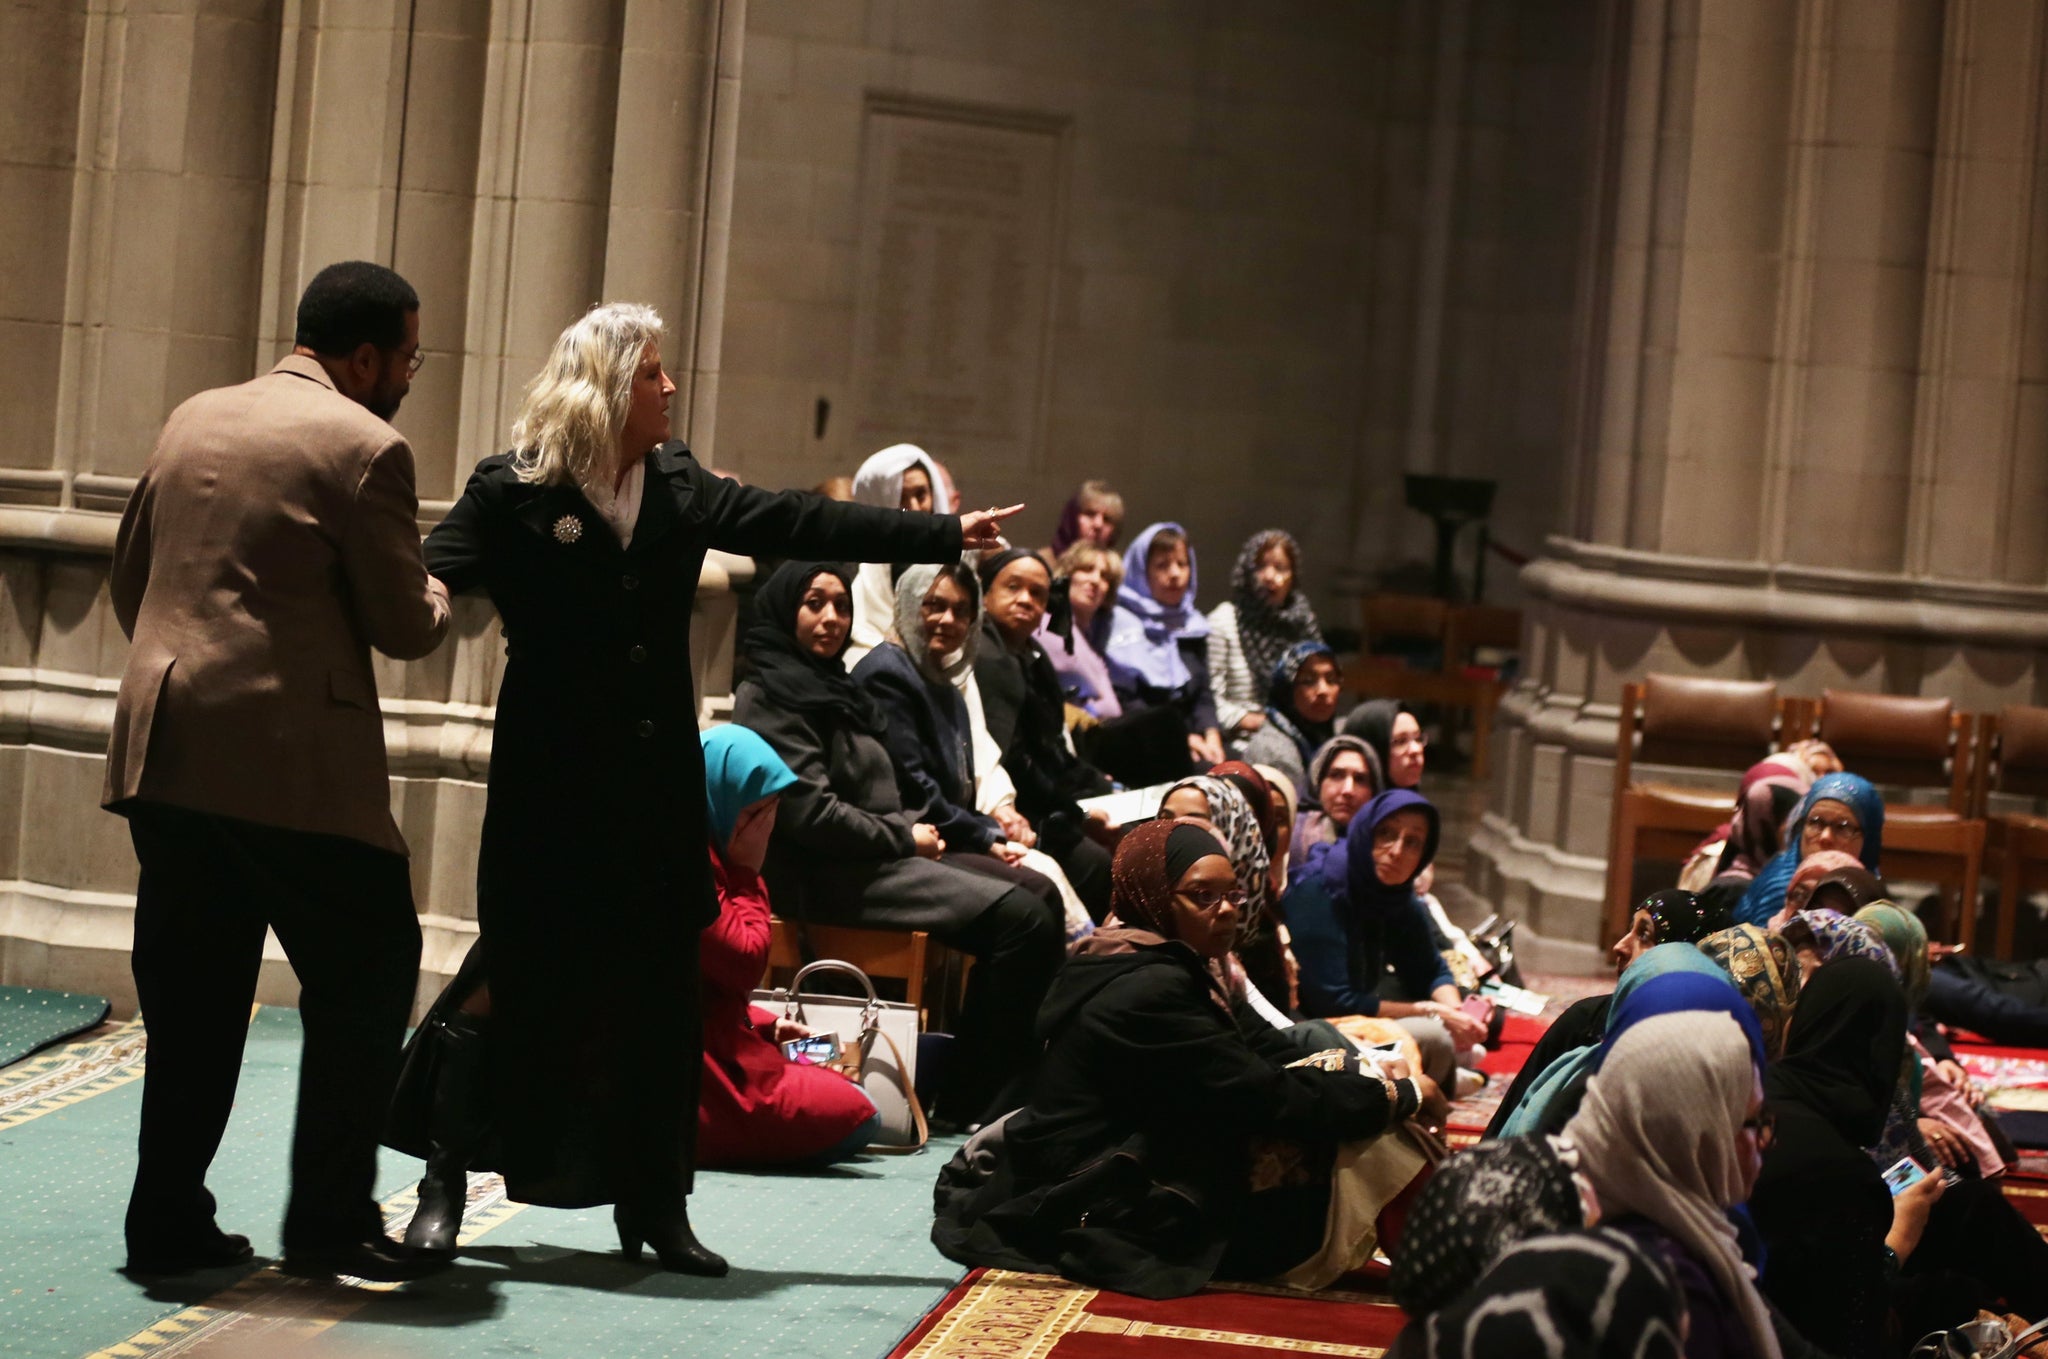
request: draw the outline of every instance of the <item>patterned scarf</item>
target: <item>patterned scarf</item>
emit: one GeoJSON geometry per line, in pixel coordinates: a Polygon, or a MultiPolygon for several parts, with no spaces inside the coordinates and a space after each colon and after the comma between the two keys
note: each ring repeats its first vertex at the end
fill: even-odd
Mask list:
{"type": "Polygon", "coordinates": [[[1298,586],[1292,588],[1278,609],[1267,603],[1254,580],[1260,559],[1272,546],[1282,546],[1291,562],[1298,564],[1301,556],[1295,537],[1283,530],[1268,529],[1253,535],[1244,545],[1233,567],[1230,586],[1237,617],[1240,641],[1250,673],[1255,679],[1270,676],[1287,649],[1303,641],[1323,640],[1314,612],[1298,586]]]}
{"type": "Polygon", "coordinates": [[[1185,778],[1168,791],[1167,797],[1180,788],[1193,788],[1206,798],[1210,810],[1209,821],[1222,842],[1247,900],[1240,917],[1240,938],[1251,934],[1267,906],[1270,856],[1258,818],[1239,789],[1226,779],[1205,775],[1185,778]]]}
{"type": "Polygon", "coordinates": [[[1726,971],[1756,1014],[1764,1037],[1766,1055],[1775,1062],[1782,1054],[1800,991],[1802,974],[1792,947],[1783,937],[1753,925],[1741,925],[1712,934],[1697,942],[1701,952],[1726,971]]]}

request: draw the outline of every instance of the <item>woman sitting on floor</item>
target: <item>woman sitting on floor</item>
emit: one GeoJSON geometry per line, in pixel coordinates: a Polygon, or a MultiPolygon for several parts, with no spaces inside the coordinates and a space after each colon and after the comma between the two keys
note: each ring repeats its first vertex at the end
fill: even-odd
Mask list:
{"type": "Polygon", "coordinates": [[[1780,1359],[1777,1327],[1746,1265],[1728,1210],[1748,1200],[1770,1132],[1764,1109],[1763,1059],[1753,1017],[1737,998],[1737,1014],[1672,1011],[1639,1021],[1609,1043],[1577,1113],[1561,1132],[1577,1150],[1605,1222],[1659,1255],[1680,1283],[1688,1301],[1687,1359],[1780,1359]]]}
{"type": "Polygon", "coordinates": [[[1268,722],[1265,710],[1276,667],[1291,648],[1305,642],[1321,642],[1322,634],[1310,603],[1297,587],[1300,555],[1297,540],[1284,530],[1268,529],[1253,535],[1244,545],[1231,573],[1229,597],[1209,613],[1208,661],[1220,727],[1227,747],[1234,755],[1244,755],[1246,742],[1268,722]]]}
{"type": "Polygon", "coordinates": [[[1198,583],[1195,555],[1185,531],[1179,524],[1163,522],[1148,526],[1125,553],[1123,580],[1104,655],[1119,699],[1126,713],[1153,707],[1170,707],[1184,727],[1191,763],[1204,769],[1225,759],[1207,656],[1208,620],[1194,607],[1198,583]]]}
{"type": "Polygon", "coordinates": [[[1344,840],[1293,880],[1282,904],[1299,966],[1302,1010],[1313,1017],[1368,1016],[1395,1020],[1414,1038],[1422,1052],[1425,1072],[1443,1084],[1454,1079],[1458,1054],[1485,1039],[1485,1026],[1459,1009],[1461,999],[1449,969],[1435,945],[1429,918],[1413,893],[1414,881],[1435,857],[1439,833],[1437,810],[1417,793],[1396,789],[1375,797],[1350,822],[1344,840]]]}
{"type": "Polygon", "coordinates": [[[1289,876],[1290,883],[1330,846],[1341,843],[1353,816],[1376,795],[1387,790],[1383,770],[1370,745],[1361,737],[1338,735],[1323,745],[1309,761],[1306,771],[1307,783],[1301,785],[1307,805],[1295,815],[1289,876]]]}
{"type": "Polygon", "coordinates": [[[1241,892],[1235,869],[1211,831],[1192,822],[1153,821],[1130,830],[1116,853],[1114,919],[1082,943],[1057,978],[1036,1023],[1044,1048],[1025,1106],[968,1142],[940,1175],[933,1240],[944,1255],[963,1264],[1050,1273],[1144,1297],[1189,1295],[1214,1278],[1270,1278],[1370,1249],[1371,1222],[1424,1164],[1401,1138],[1381,1136],[1419,1111],[1435,1122],[1448,1115],[1440,1093],[1425,1077],[1376,1075],[1332,1052],[1328,1064],[1295,1064],[1301,1055],[1281,1038],[1241,1029],[1208,963],[1227,954],[1236,938],[1241,892]]]}
{"type": "Polygon", "coordinates": [[[1788,888],[1803,859],[1822,850],[1834,850],[1854,855],[1865,868],[1878,872],[1884,816],[1883,801],[1869,781],[1850,773],[1833,773],[1816,780],[1796,809],[1786,831],[1784,848],[1754,878],[1734,913],[1737,923],[1766,924],[1784,908],[1788,888]]]}
{"type": "Polygon", "coordinates": [[[926,932],[975,958],[946,1081],[935,1102],[941,1116],[963,1124],[979,1120],[1007,1082],[1023,1072],[1035,1046],[1013,1017],[1034,1010],[1065,953],[1058,894],[1043,877],[962,845],[950,846],[918,805],[906,807],[886,745],[884,711],[842,668],[851,617],[851,580],[844,566],[809,562],[785,564],[757,589],[743,647],[754,671],[735,691],[734,721],[761,733],[798,779],[783,792],[764,873],[785,918],[871,928],[926,932]]]}
{"type": "MultiPolygon", "coordinates": [[[[1944,1186],[1940,1175],[1928,1175],[1893,1197],[1866,1149],[1879,1141],[1904,1050],[1906,1008],[1901,988],[1886,965],[1868,958],[1847,958],[1821,967],[1801,992],[1782,1060],[1772,1064],[1765,1083],[1775,1133],[1750,1200],[1750,1211],[1769,1251],[1761,1282],[1765,1292],[1798,1331],[1817,1347],[1837,1356],[1879,1356],[1894,1353],[1890,1320],[1901,1266],[1910,1264],[1944,1186]]],[[[1967,1320],[1970,1314],[1949,1312],[1937,1325],[1967,1320]]]]}
{"type": "Polygon", "coordinates": [[[1335,734],[1334,720],[1342,691],[1341,673],[1330,647],[1319,639],[1298,643],[1284,652],[1268,676],[1262,724],[1238,740],[1235,747],[1246,762],[1270,764],[1281,769],[1297,787],[1307,785],[1309,764],[1335,734]]]}
{"type": "Polygon", "coordinates": [[[1424,773],[1426,741],[1416,714],[1405,702],[1391,699],[1375,699],[1360,704],[1343,720],[1342,729],[1345,734],[1361,738],[1371,746],[1384,774],[1387,787],[1418,790],[1424,773]]]}
{"type": "Polygon", "coordinates": [[[763,737],[742,725],[728,724],[703,732],[713,872],[721,910],[701,937],[704,1068],[698,1113],[698,1164],[705,1166],[821,1164],[857,1155],[880,1129],[879,1115],[862,1089],[833,1069],[789,1061],[779,1044],[810,1035],[806,1027],[748,1003],[766,968],[771,942],[771,903],[760,875],[776,823],[780,796],[798,780],[763,737]]]}

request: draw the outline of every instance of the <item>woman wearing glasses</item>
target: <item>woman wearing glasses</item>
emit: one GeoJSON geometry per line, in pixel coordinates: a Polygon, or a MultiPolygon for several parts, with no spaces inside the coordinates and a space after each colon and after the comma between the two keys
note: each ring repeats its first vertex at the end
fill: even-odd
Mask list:
{"type": "MultiPolygon", "coordinates": [[[[1400,1159],[1400,1138],[1360,1147],[1417,1112],[1438,1123],[1448,1111],[1435,1084],[1397,1068],[1369,1073],[1334,1051],[1306,1061],[1274,1031],[1239,1025],[1209,965],[1231,949],[1244,892],[1223,847],[1206,825],[1178,820],[1146,822],[1123,837],[1113,862],[1113,919],[1081,943],[1055,980],[1036,1021],[1045,1044],[1026,1106],[973,1138],[940,1175],[933,1241],[949,1257],[966,1264],[1045,1272],[1146,1297],[1185,1296],[1217,1277],[1329,1280],[1295,1273],[1308,1261],[1330,1258],[1325,1224],[1361,1219],[1331,1212],[1333,1193],[1352,1203],[1357,1168],[1400,1159]],[[1255,1151],[1261,1139],[1283,1139],[1293,1153],[1282,1168],[1255,1151]]],[[[1391,1163],[1379,1186],[1390,1200],[1420,1165],[1419,1152],[1405,1175],[1391,1163]]]]}
{"type": "Polygon", "coordinates": [[[1788,890],[1801,862],[1818,853],[1832,851],[1854,856],[1867,870],[1878,873],[1884,817],[1883,799],[1868,781],[1851,773],[1835,773],[1818,778],[1794,811],[1786,832],[1784,848],[1756,875],[1734,913],[1737,924],[1766,924],[1784,908],[1788,890]]]}
{"type": "Polygon", "coordinates": [[[1456,1071],[1456,1053],[1485,1040],[1484,1026],[1458,1009],[1462,997],[1436,944],[1429,918],[1414,892],[1414,883],[1435,857],[1439,835],[1437,809],[1417,793],[1396,787],[1378,795],[1350,820],[1343,843],[1331,848],[1291,884],[1282,904],[1299,966],[1301,1009],[1312,1017],[1373,1016],[1399,1021],[1420,1046],[1425,1073],[1447,1085],[1456,1071]]]}

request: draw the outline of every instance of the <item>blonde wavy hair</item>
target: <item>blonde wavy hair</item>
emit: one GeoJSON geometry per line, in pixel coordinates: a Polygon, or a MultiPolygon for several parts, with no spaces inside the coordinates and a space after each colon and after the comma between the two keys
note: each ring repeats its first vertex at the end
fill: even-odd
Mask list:
{"type": "Polygon", "coordinates": [[[639,303],[613,302],[594,306],[561,333],[540,372],[530,381],[511,431],[513,468],[523,482],[551,484],[600,482],[612,473],[619,438],[628,412],[634,375],[648,345],[658,341],[664,325],[654,308],[639,303]]]}

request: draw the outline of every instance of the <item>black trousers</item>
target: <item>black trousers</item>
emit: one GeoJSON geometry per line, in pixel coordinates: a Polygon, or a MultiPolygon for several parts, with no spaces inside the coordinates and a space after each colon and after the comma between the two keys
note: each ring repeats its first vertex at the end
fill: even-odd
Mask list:
{"type": "Polygon", "coordinates": [[[944,1117],[963,1123],[985,1121],[1009,1110],[1019,1080],[1027,1074],[1039,1048],[1035,1032],[1036,1015],[1052,979],[1066,957],[1064,907],[1056,887],[1042,875],[985,855],[948,854],[944,860],[985,876],[1007,878],[1018,885],[961,926],[937,932],[944,943],[976,957],[963,1000],[955,1046],[937,1102],[944,1117]]]}
{"type": "Polygon", "coordinates": [[[232,1108],[267,929],[274,929],[300,981],[304,1044],[283,1241],[287,1251],[359,1242],[382,1230],[374,1190],[377,1145],[391,1095],[422,948],[405,858],[346,838],[274,828],[158,804],[138,803],[126,808],[140,869],[132,966],[148,1034],[137,1173],[125,1223],[131,1249],[180,1243],[210,1228],[215,1205],[204,1181],[232,1108]]]}

